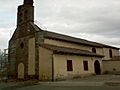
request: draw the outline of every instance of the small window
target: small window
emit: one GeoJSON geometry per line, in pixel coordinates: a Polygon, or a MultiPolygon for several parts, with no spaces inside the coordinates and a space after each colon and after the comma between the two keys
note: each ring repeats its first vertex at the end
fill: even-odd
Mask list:
{"type": "Polygon", "coordinates": [[[27,12],[29,11],[25,10],[25,14],[29,13],[27,12]]]}
{"type": "Polygon", "coordinates": [[[27,19],[28,17],[27,18],[28,12],[29,11],[25,10],[24,15],[24,19],[27,19]]]}
{"type": "Polygon", "coordinates": [[[95,53],[96,53],[96,48],[92,48],[92,52],[95,53]]]}
{"type": "Polygon", "coordinates": [[[21,48],[24,48],[24,44],[22,42],[20,45],[21,48]]]}
{"type": "Polygon", "coordinates": [[[73,69],[72,60],[67,60],[67,71],[73,71],[73,69]]]}
{"type": "Polygon", "coordinates": [[[109,53],[111,59],[113,55],[112,54],[112,49],[111,50],[110,48],[109,53]]]}
{"type": "Polygon", "coordinates": [[[84,69],[86,71],[88,71],[88,61],[83,61],[84,69]]]}

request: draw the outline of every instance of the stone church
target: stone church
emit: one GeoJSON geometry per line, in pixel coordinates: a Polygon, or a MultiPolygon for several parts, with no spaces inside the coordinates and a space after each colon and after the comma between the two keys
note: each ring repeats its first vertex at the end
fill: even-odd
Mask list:
{"type": "Polygon", "coordinates": [[[9,41],[9,57],[8,55],[9,61],[9,65],[8,74],[9,78],[22,79],[28,80],[30,79],[47,80],[51,81],[68,79],[81,77],[98,74],[102,74],[106,72],[107,71],[120,71],[120,61],[111,58],[115,57],[119,55],[119,48],[108,45],[103,44],[82,39],[69,36],[45,30],[43,30],[36,25],[34,23],[34,11],[33,0],[24,0],[24,3],[18,7],[17,18],[17,27],[13,35],[9,41]]]}

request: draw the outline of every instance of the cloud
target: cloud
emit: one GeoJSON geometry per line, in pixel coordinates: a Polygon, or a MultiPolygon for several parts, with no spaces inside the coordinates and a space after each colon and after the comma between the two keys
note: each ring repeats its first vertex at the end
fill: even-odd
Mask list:
{"type": "MultiPolygon", "coordinates": [[[[97,41],[103,43],[120,47],[120,22],[120,0],[74,0],[34,0],[35,10],[35,20],[37,20],[37,24],[48,30],[61,33],[70,35],[94,41],[97,41]]],[[[23,3],[23,0],[12,0],[12,2],[11,2],[8,0],[1,0],[0,3],[0,13],[1,14],[0,19],[3,22],[1,23],[0,24],[0,31],[2,31],[2,37],[0,37],[0,41],[1,39],[4,43],[2,47],[7,44],[8,38],[7,38],[4,36],[9,34],[5,32],[11,30],[9,29],[14,29],[12,30],[11,31],[13,32],[15,27],[16,25],[16,20],[17,6],[23,3]]],[[[1,45],[0,47],[1,49],[1,45]]]]}
{"type": "Polygon", "coordinates": [[[10,38],[11,37],[13,32],[15,28],[13,27],[14,28],[8,27],[4,28],[0,28],[0,33],[1,31],[0,36],[0,49],[3,49],[8,47],[8,42],[10,38]]]}
{"type": "Polygon", "coordinates": [[[96,41],[103,42],[107,44],[113,45],[120,46],[119,40],[120,36],[120,14],[120,1],[118,0],[74,0],[76,1],[70,0],[44,0],[38,1],[36,0],[37,4],[37,6],[38,12],[36,9],[37,15],[37,20],[40,21],[41,21],[42,25],[46,27],[49,31],[50,30],[66,34],[66,33],[71,35],[74,36],[81,37],[80,33],[81,34],[83,34],[85,39],[93,40],[96,41]],[[47,1],[52,3],[46,3],[47,1]],[[95,37],[91,38],[91,35],[95,37]],[[49,11],[48,9],[49,7],[49,11]]]}

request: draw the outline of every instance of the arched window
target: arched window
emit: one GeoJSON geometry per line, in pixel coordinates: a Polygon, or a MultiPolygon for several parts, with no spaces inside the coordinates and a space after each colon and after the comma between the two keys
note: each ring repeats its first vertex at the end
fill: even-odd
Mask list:
{"type": "Polygon", "coordinates": [[[28,19],[28,15],[27,17],[28,13],[28,10],[25,10],[24,14],[24,18],[25,20],[28,19]]]}
{"type": "Polygon", "coordinates": [[[112,49],[109,49],[109,55],[111,59],[113,55],[112,54],[112,49]]]}
{"type": "Polygon", "coordinates": [[[20,45],[21,48],[24,48],[24,44],[23,41],[20,45]]]}
{"type": "Polygon", "coordinates": [[[92,52],[95,53],[96,53],[96,48],[92,48],[92,52]]]}

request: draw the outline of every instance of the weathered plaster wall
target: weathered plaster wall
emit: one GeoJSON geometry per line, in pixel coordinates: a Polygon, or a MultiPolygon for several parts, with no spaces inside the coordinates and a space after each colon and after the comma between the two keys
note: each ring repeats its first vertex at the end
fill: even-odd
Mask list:
{"type": "Polygon", "coordinates": [[[102,55],[103,55],[103,51],[104,53],[103,48],[100,48],[96,47],[96,53],[102,55]]]}
{"type": "Polygon", "coordinates": [[[28,48],[29,48],[28,51],[28,75],[35,75],[35,38],[31,38],[30,40],[29,38],[28,45],[29,43],[28,48]]]}
{"type": "Polygon", "coordinates": [[[44,43],[49,44],[60,46],[73,48],[80,49],[82,49],[90,51],[92,50],[92,48],[88,46],[79,45],[74,43],[72,43],[61,41],[50,39],[46,39],[45,38],[44,43]]]}
{"type": "MultiPolygon", "coordinates": [[[[90,46],[84,45],[73,43],[71,43],[63,41],[55,40],[46,38],[44,41],[44,43],[54,45],[66,47],[79,49],[91,51],[92,53],[92,48],[94,47],[90,46]]],[[[109,60],[110,58],[109,53],[109,49],[111,48],[101,48],[95,47],[96,49],[96,53],[102,55],[106,56],[102,59],[106,60],[109,60]]],[[[112,48],[113,57],[114,56],[118,56],[119,54],[119,50],[117,49],[112,48]]]]}
{"type": "Polygon", "coordinates": [[[39,80],[52,80],[52,51],[49,50],[41,47],[39,47],[39,80]]]}
{"type": "Polygon", "coordinates": [[[114,56],[119,56],[119,50],[117,49],[112,49],[113,55],[114,56]]]}
{"type": "Polygon", "coordinates": [[[119,71],[120,73],[120,61],[104,61],[102,62],[103,68],[103,73],[112,72],[114,72],[119,71]]]}
{"type": "MultiPolygon", "coordinates": [[[[103,48],[104,53],[103,51],[103,53],[105,57],[104,56],[103,60],[107,60],[112,59],[110,57],[110,53],[109,52],[110,48],[103,48]]],[[[119,56],[119,50],[117,49],[112,49],[114,48],[111,49],[112,51],[113,58],[115,56],[119,56]]]]}
{"type": "Polygon", "coordinates": [[[54,76],[55,80],[64,79],[70,78],[83,77],[87,75],[90,75],[95,73],[94,70],[94,62],[95,60],[99,60],[101,65],[101,60],[100,58],[96,58],[92,57],[94,58],[88,57],[79,56],[73,55],[60,55],[56,54],[53,56],[54,60],[54,76]],[[72,60],[73,66],[73,71],[67,71],[67,60],[72,60]],[[84,70],[83,61],[88,61],[88,71],[86,71],[84,70]]]}
{"type": "Polygon", "coordinates": [[[24,79],[24,64],[23,63],[19,63],[18,66],[18,78],[20,79],[24,79]]]}
{"type": "MultiPolygon", "coordinates": [[[[66,47],[79,49],[91,51],[92,53],[92,48],[94,47],[90,46],[80,44],[72,43],[71,43],[63,41],[56,40],[50,39],[46,39],[45,38],[44,43],[54,45],[66,47]]],[[[101,48],[96,47],[96,52],[101,55],[103,55],[103,49],[101,48]]]]}

